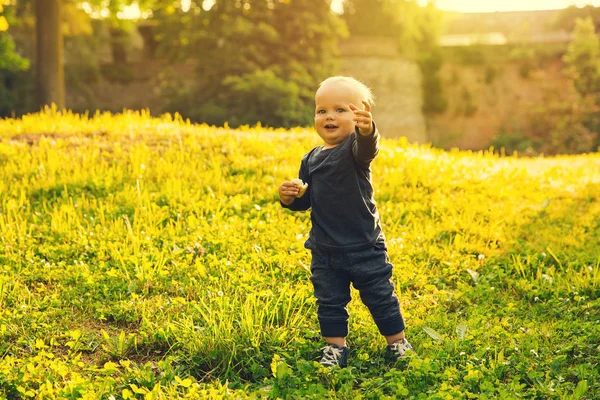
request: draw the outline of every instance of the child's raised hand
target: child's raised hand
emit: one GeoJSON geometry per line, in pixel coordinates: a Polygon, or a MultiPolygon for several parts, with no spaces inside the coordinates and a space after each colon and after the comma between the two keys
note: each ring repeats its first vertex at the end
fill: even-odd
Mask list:
{"type": "Polygon", "coordinates": [[[354,112],[355,116],[354,119],[361,135],[367,136],[373,133],[372,120],[371,108],[368,102],[363,100],[362,102],[366,108],[363,110],[359,109],[358,107],[353,104],[349,104],[350,109],[354,112]]]}
{"type": "Polygon", "coordinates": [[[282,183],[279,187],[279,195],[281,200],[283,204],[290,205],[294,201],[299,192],[299,187],[295,184],[291,182],[287,181],[282,183]]]}

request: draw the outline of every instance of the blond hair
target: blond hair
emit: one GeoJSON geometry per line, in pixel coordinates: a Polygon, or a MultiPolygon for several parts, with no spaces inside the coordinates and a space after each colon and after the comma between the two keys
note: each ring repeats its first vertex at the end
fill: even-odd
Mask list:
{"type": "Polygon", "coordinates": [[[357,93],[360,97],[368,102],[370,106],[374,106],[375,102],[375,97],[370,88],[362,82],[355,78],[348,76],[333,76],[323,80],[319,85],[319,89],[326,84],[333,83],[344,83],[350,85],[357,93]]]}

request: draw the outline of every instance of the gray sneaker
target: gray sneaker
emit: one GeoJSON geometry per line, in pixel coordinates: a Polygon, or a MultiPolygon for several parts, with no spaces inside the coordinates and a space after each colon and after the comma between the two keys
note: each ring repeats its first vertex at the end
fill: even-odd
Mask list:
{"type": "Polygon", "coordinates": [[[323,349],[323,356],[320,362],[321,365],[326,366],[338,366],[343,369],[346,366],[349,353],[349,347],[345,346],[339,346],[334,344],[332,345],[326,345],[323,349]]]}
{"type": "Polygon", "coordinates": [[[411,352],[414,351],[413,348],[405,338],[401,341],[390,344],[386,347],[386,353],[391,357],[389,358],[399,359],[403,358],[407,352],[411,352]]]}

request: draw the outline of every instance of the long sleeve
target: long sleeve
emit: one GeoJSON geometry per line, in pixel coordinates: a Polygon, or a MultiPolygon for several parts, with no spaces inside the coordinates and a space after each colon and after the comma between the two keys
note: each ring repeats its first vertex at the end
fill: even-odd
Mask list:
{"type": "Polygon", "coordinates": [[[356,161],[361,167],[367,169],[372,161],[377,155],[379,151],[379,141],[380,135],[373,120],[373,130],[372,134],[365,136],[361,135],[357,128],[355,128],[356,141],[353,144],[353,154],[356,161]]]}
{"type": "Polygon", "coordinates": [[[311,206],[310,194],[311,190],[311,185],[310,176],[308,170],[308,156],[305,156],[302,160],[301,165],[299,171],[299,177],[303,182],[308,183],[308,187],[304,195],[300,198],[296,198],[290,205],[286,205],[280,201],[281,206],[288,209],[292,211],[303,211],[308,210],[311,206]]]}

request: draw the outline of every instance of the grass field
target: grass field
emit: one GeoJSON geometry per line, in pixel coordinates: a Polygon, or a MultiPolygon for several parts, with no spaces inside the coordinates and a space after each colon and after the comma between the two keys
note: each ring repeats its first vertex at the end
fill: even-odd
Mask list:
{"type": "Polygon", "coordinates": [[[48,111],[16,120],[0,120],[0,398],[19,399],[223,398],[450,399],[463,398],[600,399],[600,155],[547,158],[500,157],[491,153],[449,152],[385,139],[373,167],[376,197],[395,270],[394,277],[415,355],[393,365],[383,357],[384,342],[355,291],[351,305],[351,356],[348,369],[326,369],[317,364],[321,343],[309,275],[310,256],[302,246],[310,227],[309,214],[286,211],[278,205],[277,185],[296,176],[302,155],[320,142],[312,130],[276,131],[256,127],[237,130],[191,125],[178,118],[153,119],[144,113],[85,116],[48,111]]]}

